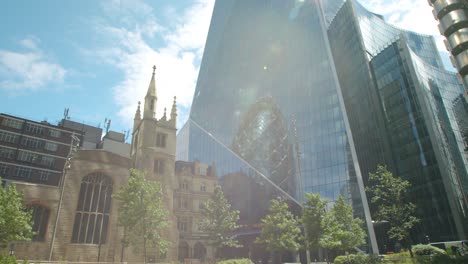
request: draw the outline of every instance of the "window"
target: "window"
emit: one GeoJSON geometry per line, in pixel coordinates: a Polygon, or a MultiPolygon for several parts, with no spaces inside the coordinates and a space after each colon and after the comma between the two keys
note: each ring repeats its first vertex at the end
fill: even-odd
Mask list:
{"type": "Polygon", "coordinates": [[[182,196],[179,200],[179,208],[184,209],[188,209],[188,199],[183,197],[182,196]]]}
{"type": "Polygon", "coordinates": [[[39,180],[43,182],[44,182],[48,181],[49,177],[51,174],[50,172],[46,171],[39,171],[39,180]]]}
{"type": "Polygon", "coordinates": [[[55,162],[55,158],[47,156],[42,156],[40,164],[41,163],[43,165],[50,167],[54,166],[55,162]]]}
{"type": "Polygon", "coordinates": [[[28,123],[26,125],[25,131],[32,134],[41,135],[43,134],[43,127],[41,126],[36,125],[28,123]]]}
{"type": "Polygon", "coordinates": [[[165,165],[163,160],[161,159],[156,159],[154,162],[154,173],[159,174],[164,174],[164,168],[165,170],[164,165],[165,165]]]}
{"type": "Polygon", "coordinates": [[[23,151],[19,151],[18,158],[18,160],[27,162],[32,163],[38,161],[39,155],[29,152],[23,151]]]}
{"type": "Polygon", "coordinates": [[[53,137],[58,138],[61,136],[61,131],[53,129],[49,129],[49,136],[53,137]]]}
{"type": "Polygon", "coordinates": [[[4,177],[8,175],[9,170],[9,166],[5,164],[0,164],[0,177],[4,177]]]}
{"type": "Polygon", "coordinates": [[[111,204],[111,198],[113,185],[111,179],[107,176],[100,173],[94,173],[84,177],[81,184],[77,208],[74,223],[71,242],[73,243],[88,244],[102,244],[106,243],[108,225],[109,221],[109,215],[111,204]]]}
{"type": "Polygon", "coordinates": [[[166,144],[167,134],[161,133],[157,133],[156,142],[156,146],[158,147],[165,148],[166,146],[166,144]]]}
{"type": "Polygon", "coordinates": [[[53,152],[57,151],[58,147],[58,144],[49,142],[46,142],[44,146],[44,149],[49,151],[53,151],[53,152]]]}
{"type": "Polygon", "coordinates": [[[23,121],[19,121],[19,120],[5,118],[2,122],[2,125],[17,129],[21,129],[23,124],[23,121]]]}
{"type": "Polygon", "coordinates": [[[207,174],[207,167],[205,166],[201,166],[197,169],[199,169],[198,172],[199,175],[202,176],[206,176],[207,174]]]}
{"type": "Polygon", "coordinates": [[[200,191],[205,192],[206,192],[206,187],[205,183],[202,183],[200,186],[200,191]]]}
{"type": "Polygon", "coordinates": [[[16,174],[17,178],[18,177],[24,178],[31,179],[32,168],[31,170],[31,168],[17,167],[16,174]]]}
{"type": "Polygon", "coordinates": [[[21,144],[24,146],[31,148],[39,148],[41,145],[42,141],[40,140],[28,137],[23,137],[21,140],[21,144]]]}
{"type": "Polygon", "coordinates": [[[14,134],[0,131],[0,141],[1,141],[9,143],[16,143],[19,137],[19,136],[14,134]]]}
{"type": "Polygon", "coordinates": [[[187,190],[188,188],[188,183],[185,181],[183,181],[183,182],[179,184],[179,188],[183,190],[187,190]]]}
{"type": "Polygon", "coordinates": [[[178,221],[177,224],[177,229],[182,232],[186,232],[187,230],[187,223],[183,221],[178,221]]]}
{"type": "Polygon", "coordinates": [[[32,241],[44,241],[47,228],[50,211],[48,208],[38,205],[33,205],[29,208],[32,209],[32,218],[33,222],[32,231],[35,233],[32,238],[32,241]]]}
{"type": "Polygon", "coordinates": [[[13,149],[3,148],[0,147],[0,158],[11,159],[13,159],[14,153],[15,151],[13,149]]]}

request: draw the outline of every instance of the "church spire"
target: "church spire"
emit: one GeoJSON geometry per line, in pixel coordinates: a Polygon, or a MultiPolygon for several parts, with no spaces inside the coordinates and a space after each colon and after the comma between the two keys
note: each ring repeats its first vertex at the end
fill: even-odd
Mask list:
{"type": "Polygon", "coordinates": [[[134,118],[133,130],[134,132],[136,128],[137,128],[140,123],[141,119],[140,102],[139,100],[138,105],[134,118]]]}
{"type": "Polygon", "coordinates": [[[157,98],[156,94],[155,75],[156,66],[153,66],[153,71],[152,76],[145,99],[144,111],[143,118],[146,119],[155,119],[156,105],[157,98]]]}
{"type": "Polygon", "coordinates": [[[170,117],[171,115],[171,122],[173,125],[174,127],[176,124],[177,113],[176,96],[174,96],[174,99],[172,107],[170,117]]]}
{"type": "Polygon", "coordinates": [[[141,119],[141,115],[140,106],[141,102],[139,101],[138,100],[138,105],[135,115],[134,120],[139,120],[141,119]]]}

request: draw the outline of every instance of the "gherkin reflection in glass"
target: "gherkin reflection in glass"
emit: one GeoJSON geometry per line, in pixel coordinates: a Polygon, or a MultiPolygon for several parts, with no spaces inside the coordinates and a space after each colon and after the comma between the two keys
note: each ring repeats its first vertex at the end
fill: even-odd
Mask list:
{"type": "Polygon", "coordinates": [[[234,138],[232,145],[232,150],[245,160],[248,160],[250,164],[275,183],[275,184],[289,193],[295,193],[294,189],[295,185],[294,162],[292,151],[292,145],[289,139],[287,123],[283,116],[271,97],[261,99],[252,105],[243,118],[239,126],[239,130],[234,138]]]}

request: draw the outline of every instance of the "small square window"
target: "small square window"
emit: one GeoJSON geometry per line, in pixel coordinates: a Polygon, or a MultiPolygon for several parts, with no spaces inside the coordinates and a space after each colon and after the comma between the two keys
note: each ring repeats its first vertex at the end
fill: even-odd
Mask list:
{"type": "Polygon", "coordinates": [[[20,168],[17,168],[16,172],[16,176],[18,177],[30,179],[31,177],[32,169],[30,168],[18,167],[20,168]]]}
{"type": "Polygon", "coordinates": [[[49,136],[53,137],[58,138],[61,136],[61,131],[52,129],[49,129],[49,136]]]}
{"type": "Polygon", "coordinates": [[[167,139],[167,134],[161,133],[157,133],[156,138],[156,146],[161,148],[165,148],[166,147],[167,139]]]}
{"type": "Polygon", "coordinates": [[[49,142],[46,142],[44,146],[44,149],[50,151],[54,152],[57,151],[58,147],[58,144],[49,142]]]}
{"type": "Polygon", "coordinates": [[[156,159],[154,162],[154,173],[159,174],[164,174],[165,169],[164,167],[165,165],[163,160],[161,159],[156,159]]]}
{"type": "Polygon", "coordinates": [[[44,182],[48,181],[49,177],[51,174],[50,172],[46,171],[39,171],[39,180],[42,182],[44,182]]]}

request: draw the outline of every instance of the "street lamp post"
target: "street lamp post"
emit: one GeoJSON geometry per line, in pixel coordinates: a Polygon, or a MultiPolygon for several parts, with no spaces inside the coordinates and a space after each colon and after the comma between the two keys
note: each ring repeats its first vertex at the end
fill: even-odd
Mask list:
{"type": "MultiPolygon", "coordinates": [[[[292,123],[293,123],[294,134],[295,138],[295,142],[296,156],[298,169],[299,181],[299,186],[301,198],[301,201],[302,211],[304,211],[304,200],[303,181],[302,176],[301,165],[300,152],[298,146],[298,139],[296,123],[296,119],[293,117],[292,123]]],[[[306,263],[309,264],[310,262],[310,254],[309,249],[308,234],[307,229],[305,224],[303,224],[304,232],[305,236],[306,256],[306,263]]]]}
{"type": "Polygon", "coordinates": [[[63,170],[62,177],[59,185],[60,189],[59,201],[56,215],[54,227],[51,241],[50,245],[49,254],[48,260],[51,261],[52,259],[53,250],[56,234],[59,218],[61,208],[62,204],[64,191],[65,183],[67,172],[69,169],[71,165],[71,159],[73,156],[74,152],[76,152],[79,146],[80,140],[74,133],[71,136],[70,147],[63,170]]]}

